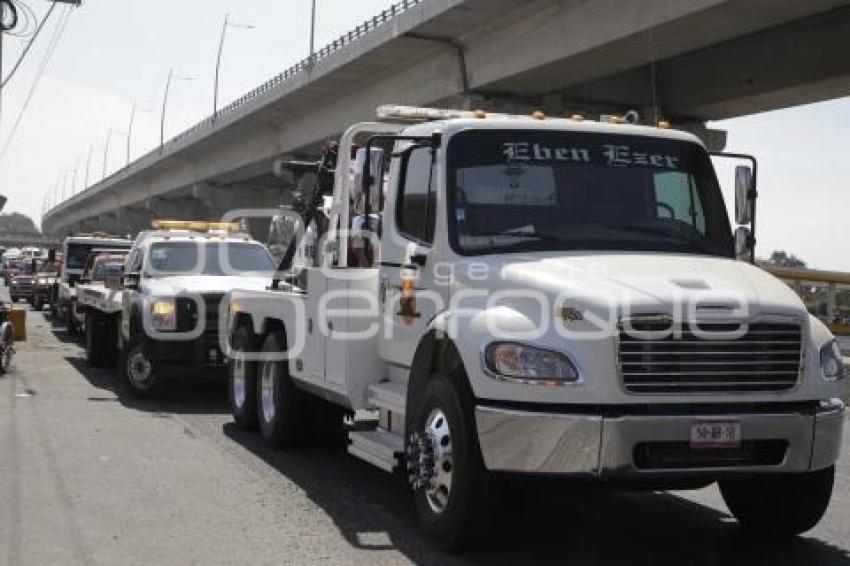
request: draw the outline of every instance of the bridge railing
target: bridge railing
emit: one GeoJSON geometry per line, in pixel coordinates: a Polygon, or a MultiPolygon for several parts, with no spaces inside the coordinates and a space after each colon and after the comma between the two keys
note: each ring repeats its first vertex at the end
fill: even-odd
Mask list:
{"type": "MultiPolygon", "coordinates": [[[[221,116],[229,115],[255,100],[260,98],[275,90],[282,84],[303,72],[310,69],[319,62],[385,25],[403,13],[418,5],[422,4],[427,0],[401,0],[382,12],[362,23],[352,30],[340,36],[311,55],[297,62],[274,77],[225,106],[215,113],[208,116],[169,140],[162,146],[145,155],[141,159],[161,152],[163,149],[191,138],[199,132],[213,127],[221,116]]],[[[69,199],[50,207],[48,214],[69,199]]],[[[124,170],[124,168],[112,174],[107,180],[124,170]]]]}

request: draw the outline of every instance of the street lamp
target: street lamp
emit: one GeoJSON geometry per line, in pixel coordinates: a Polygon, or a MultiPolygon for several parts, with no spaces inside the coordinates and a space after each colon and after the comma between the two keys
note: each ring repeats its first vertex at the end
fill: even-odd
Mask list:
{"type": "Polygon", "coordinates": [[[311,15],[310,45],[309,65],[310,63],[311,67],[315,62],[315,40],[316,18],[316,8],[317,2],[316,0],[312,0],[311,15]]]}
{"type": "Polygon", "coordinates": [[[104,148],[103,171],[102,179],[106,178],[108,163],[108,155],[110,142],[112,135],[113,131],[112,127],[110,127],[107,134],[104,148]]]}
{"type": "Polygon", "coordinates": [[[222,28],[221,36],[218,51],[215,75],[214,94],[214,104],[213,117],[218,116],[219,81],[222,55],[227,30],[229,27],[247,29],[254,29],[254,25],[233,23],[229,19],[229,14],[226,14],[222,28]]]}
{"type": "Polygon", "coordinates": [[[192,77],[175,76],[173,68],[170,68],[164,95],[161,116],[161,133],[160,148],[162,148],[164,144],[164,138],[165,120],[167,105],[171,84],[173,80],[188,81],[194,80],[192,77]]]}
{"type": "Polygon", "coordinates": [[[85,179],[85,188],[89,188],[90,171],[92,155],[93,155],[94,147],[91,143],[90,146],[87,161],[85,179]]]}
{"type": "Polygon", "coordinates": [[[139,108],[137,103],[134,102],[132,107],[130,119],[128,128],[127,137],[126,160],[126,165],[129,166],[131,158],[131,146],[133,129],[137,112],[143,112],[145,113],[153,111],[148,108],[139,108]]]}

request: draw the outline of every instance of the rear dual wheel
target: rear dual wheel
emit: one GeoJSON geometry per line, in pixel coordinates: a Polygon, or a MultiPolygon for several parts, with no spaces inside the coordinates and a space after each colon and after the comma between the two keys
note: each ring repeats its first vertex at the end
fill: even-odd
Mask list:
{"type": "Polygon", "coordinates": [[[249,328],[243,325],[238,328],[233,339],[233,354],[229,362],[229,400],[234,420],[238,427],[244,430],[251,430],[257,427],[257,363],[246,359],[243,354],[249,354],[254,352],[252,335],[249,328]]]}
{"type": "MultiPolygon", "coordinates": [[[[269,445],[284,447],[301,446],[309,444],[321,444],[331,446],[341,445],[345,437],[344,420],[346,409],[304,392],[295,385],[289,373],[287,360],[282,359],[287,347],[285,335],[281,332],[274,332],[266,338],[262,347],[263,360],[256,364],[247,364],[248,370],[242,373],[234,360],[231,393],[235,403],[242,388],[238,382],[243,374],[248,387],[255,386],[254,406],[250,407],[250,400],[246,398],[244,408],[253,410],[261,434],[269,445]],[[252,365],[256,366],[256,370],[250,371],[252,365]]],[[[238,425],[250,421],[250,417],[234,407],[234,417],[238,425]]],[[[237,331],[236,341],[244,340],[237,331]]]]}
{"type": "Polygon", "coordinates": [[[304,443],[307,432],[306,422],[307,416],[306,411],[309,400],[306,394],[296,388],[289,374],[287,360],[280,359],[287,348],[285,336],[279,331],[270,334],[265,340],[262,347],[263,360],[259,363],[259,370],[256,381],[256,395],[259,430],[266,443],[272,446],[295,446],[304,443]]]}

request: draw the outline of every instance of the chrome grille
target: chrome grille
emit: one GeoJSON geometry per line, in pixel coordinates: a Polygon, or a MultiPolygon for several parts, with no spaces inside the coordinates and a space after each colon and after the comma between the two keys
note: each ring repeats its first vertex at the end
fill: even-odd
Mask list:
{"type": "Polygon", "coordinates": [[[736,324],[699,324],[698,329],[657,319],[649,321],[630,321],[627,328],[621,323],[619,330],[619,360],[624,387],[631,393],[677,393],[772,392],[793,389],[799,378],[802,359],[802,330],[798,324],[756,323],[743,326],[736,324]]]}

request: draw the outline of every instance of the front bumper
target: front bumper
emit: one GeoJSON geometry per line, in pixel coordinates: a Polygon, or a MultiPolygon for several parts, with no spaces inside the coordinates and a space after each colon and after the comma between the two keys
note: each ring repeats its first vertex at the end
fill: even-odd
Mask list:
{"type": "Polygon", "coordinates": [[[750,472],[802,472],[827,468],[837,461],[841,447],[845,406],[839,399],[821,402],[816,408],[804,411],[731,412],[695,414],[651,414],[613,416],[529,411],[479,405],[475,410],[480,447],[486,468],[493,471],[539,474],[568,474],[622,477],[701,473],[715,474],[750,472]],[[699,421],[735,421],[741,424],[741,448],[730,451],[692,450],[689,445],[692,425],[699,421]]]}
{"type": "Polygon", "coordinates": [[[145,353],[154,364],[161,367],[194,367],[207,369],[222,368],[226,367],[226,359],[217,342],[203,336],[193,340],[181,341],[154,340],[149,338],[145,339],[144,344],[145,353]]]}

